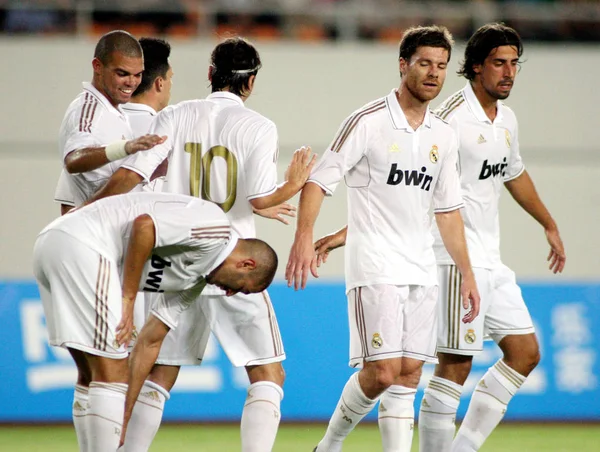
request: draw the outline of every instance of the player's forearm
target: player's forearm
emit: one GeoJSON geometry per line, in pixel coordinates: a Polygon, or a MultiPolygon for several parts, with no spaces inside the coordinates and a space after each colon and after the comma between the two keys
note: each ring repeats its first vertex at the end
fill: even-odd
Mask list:
{"type": "Polygon", "coordinates": [[[133,188],[143,181],[143,177],[134,171],[124,168],[119,168],[111,177],[104,186],[89,199],[86,203],[90,203],[103,198],[111,196],[130,192],[133,188]]]}
{"type": "Polygon", "coordinates": [[[473,273],[468,252],[464,230],[464,223],[459,210],[455,210],[450,212],[437,213],[435,214],[437,225],[445,247],[464,278],[472,276],[473,273]]]}
{"type": "Polygon", "coordinates": [[[133,223],[132,230],[124,261],[122,291],[123,298],[133,301],[136,297],[140,284],[141,275],[145,264],[150,256],[155,244],[155,229],[153,219],[148,215],[144,214],[136,218],[133,223]]]}
{"type": "Polygon", "coordinates": [[[105,147],[91,147],[72,151],[66,156],[64,160],[65,167],[68,173],[73,174],[88,172],[101,167],[109,163],[105,150],[105,147]]]}
{"type": "Polygon", "coordinates": [[[295,195],[302,188],[287,181],[278,187],[276,191],[270,195],[250,200],[250,202],[255,210],[262,210],[279,205],[287,201],[295,195]]]}
{"type": "Polygon", "coordinates": [[[304,187],[301,194],[298,209],[298,216],[296,232],[296,237],[297,239],[304,236],[309,236],[311,243],[315,223],[319,213],[325,195],[323,189],[315,183],[309,182],[304,187]]]}
{"type": "Polygon", "coordinates": [[[540,224],[545,230],[555,230],[557,226],[551,215],[541,200],[536,190],[532,180],[526,170],[518,177],[504,184],[516,202],[540,224]]]}
{"type": "Polygon", "coordinates": [[[169,330],[167,326],[151,314],[139,335],[130,357],[129,374],[128,386],[125,405],[124,422],[123,427],[126,428],[131,416],[134,407],[142,387],[157,359],[163,340],[169,330]]]}

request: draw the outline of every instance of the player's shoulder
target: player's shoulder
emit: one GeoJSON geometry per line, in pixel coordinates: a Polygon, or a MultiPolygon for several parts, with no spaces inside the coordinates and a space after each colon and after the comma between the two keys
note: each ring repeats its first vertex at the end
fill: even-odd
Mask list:
{"type": "Polygon", "coordinates": [[[460,113],[465,110],[467,106],[465,94],[463,88],[450,96],[440,104],[440,106],[433,110],[434,115],[440,120],[448,124],[452,118],[452,117],[460,113]]]}
{"type": "Polygon", "coordinates": [[[510,124],[511,125],[516,125],[517,123],[517,118],[515,112],[507,105],[503,102],[499,100],[499,104],[500,104],[502,109],[502,113],[504,117],[504,121],[510,124]]]}
{"type": "Polygon", "coordinates": [[[379,113],[384,113],[387,108],[387,96],[384,96],[369,102],[354,111],[349,115],[347,119],[353,119],[356,121],[363,119],[372,119],[377,117],[379,113]]]}

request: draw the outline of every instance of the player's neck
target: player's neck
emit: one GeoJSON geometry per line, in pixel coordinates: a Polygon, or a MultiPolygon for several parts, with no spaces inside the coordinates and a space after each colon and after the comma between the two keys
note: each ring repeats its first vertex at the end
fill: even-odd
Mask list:
{"type": "Polygon", "coordinates": [[[487,117],[493,122],[497,115],[497,99],[489,95],[489,94],[483,87],[480,83],[471,82],[472,88],[479,102],[487,117]]]}
{"type": "Polygon", "coordinates": [[[103,95],[114,108],[118,108],[119,104],[120,103],[115,103],[111,97],[103,90],[98,82],[94,79],[93,79],[91,83],[91,84],[99,93],[103,95]]]}
{"type": "Polygon", "coordinates": [[[396,93],[396,98],[409,124],[414,130],[418,129],[423,122],[429,105],[429,101],[424,102],[418,99],[407,89],[401,86],[396,93]]]}
{"type": "Polygon", "coordinates": [[[135,103],[146,105],[150,107],[155,111],[158,112],[162,109],[159,101],[151,96],[145,93],[140,95],[132,97],[130,102],[135,103]]]}

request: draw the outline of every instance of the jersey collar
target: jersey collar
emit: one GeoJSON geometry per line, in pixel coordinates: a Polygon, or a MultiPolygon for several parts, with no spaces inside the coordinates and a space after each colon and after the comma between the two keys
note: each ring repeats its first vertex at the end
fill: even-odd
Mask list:
{"type": "MultiPolygon", "coordinates": [[[[389,95],[385,99],[389,114],[395,129],[399,129],[412,130],[412,128],[409,124],[403,111],[396,97],[397,89],[393,89],[389,95]]],[[[428,106],[425,115],[423,125],[431,129],[431,113],[428,106]]]]}
{"type": "Polygon", "coordinates": [[[89,82],[82,82],[83,90],[88,92],[95,96],[99,101],[105,105],[105,107],[112,111],[116,111],[120,115],[124,116],[123,112],[120,105],[115,108],[106,97],[89,82]]]}
{"type": "Polygon", "coordinates": [[[206,272],[205,277],[208,275],[225,261],[226,258],[230,255],[237,244],[239,237],[237,233],[232,230],[231,233],[231,239],[229,243],[225,247],[222,252],[218,255],[213,264],[206,272]]]}
{"type": "Polygon", "coordinates": [[[237,103],[241,106],[244,106],[244,103],[240,97],[235,94],[231,93],[227,91],[218,91],[209,95],[206,99],[208,100],[225,99],[233,101],[237,103]]]}
{"type": "MultiPolygon", "coordinates": [[[[469,108],[478,121],[482,122],[486,122],[491,124],[492,122],[486,114],[481,105],[475,94],[470,81],[468,81],[463,91],[466,102],[469,108]]],[[[497,114],[494,122],[497,123],[503,121],[503,105],[501,101],[497,101],[497,114]]]]}
{"type": "Polygon", "coordinates": [[[155,110],[151,107],[145,104],[132,102],[128,102],[122,106],[122,110],[126,111],[145,112],[150,113],[151,116],[156,116],[157,114],[156,110],[155,110]]]}

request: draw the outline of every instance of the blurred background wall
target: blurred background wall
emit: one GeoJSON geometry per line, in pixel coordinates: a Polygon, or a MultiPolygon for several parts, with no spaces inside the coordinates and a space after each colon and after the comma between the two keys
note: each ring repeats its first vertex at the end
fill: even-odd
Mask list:
{"type": "MultiPolygon", "coordinates": [[[[502,252],[505,262],[517,273],[537,324],[543,349],[543,360],[513,416],[517,419],[600,419],[600,396],[595,324],[600,320],[600,234],[596,231],[600,220],[600,136],[597,79],[600,68],[600,7],[598,2],[554,1],[453,1],[437,2],[297,0],[199,2],[194,0],[171,1],[137,0],[129,2],[50,0],[0,2],[0,59],[2,63],[0,115],[0,213],[0,323],[6,326],[0,336],[14,355],[0,365],[10,384],[0,390],[5,401],[17,397],[26,403],[0,412],[0,420],[69,420],[73,370],[66,355],[46,347],[44,322],[31,269],[31,250],[38,231],[59,214],[59,207],[51,201],[61,165],[56,136],[66,107],[81,90],[81,82],[91,80],[91,60],[96,39],[106,31],[123,27],[137,36],[164,36],[172,43],[172,65],[175,73],[172,103],[209,94],[207,75],[209,54],[220,37],[237,32],[254,40],[264,62],[248,105],[273,120],[279,128],[281,178],[294,148],[308,144],[320,155],[345,117],[368,101],[385,95],[399,84],[397,44],[406,26],[433,23],[446,24],[458,39],[443,92],[431,105],[435,107],[466,83],[455,75],[468,36],[482,23],[500,19],[516,27],[526,40],[522,67],[507,103],[518,114],[522,157],[542,197],[558,223],[568,252],[565,273],[556,277],[546,269],[547,246],[542,229],[505,194],[501,208],[502,252]],[[571,405],[560,413],[548,408],[547,400],[563,400],[571,405]]],[[[259,236],[271,242],[280,256],[279,281],[272,290],[288,355],[288,379],[284,407],[293,419],[326,419],[347,376],[347,332],[343,283],[343,251],[335,252],[321,272],[322,279],[305,293],[294,293],[281,282],[295,227],[259,219],[259,236]],[[312,378],[315,382],[312,395],[301,397],[294,389],[312,378]],[[317,368],[326,373],[326,386],[310,369],[317,368]]],[[[236,418],[246,382],[244,373],[233,371],[216,343],[203,367],[186,371],[177,387],[189,397],[199,397],[197,404],[173,402],[165,415],[175,419],[236,418]],[[225,401],[218,409],[211,401],[216,396],[225,401]],[[189,411],[191,405],[210,408],[189,411]]],[[[326,200],[318,221],[317,235],[328,233],[346,224],[345,188],[341,186],[332,198],[326,200]]],[[[492,346],[478,360],[481,372],[498,358],[492,346]]]]}

